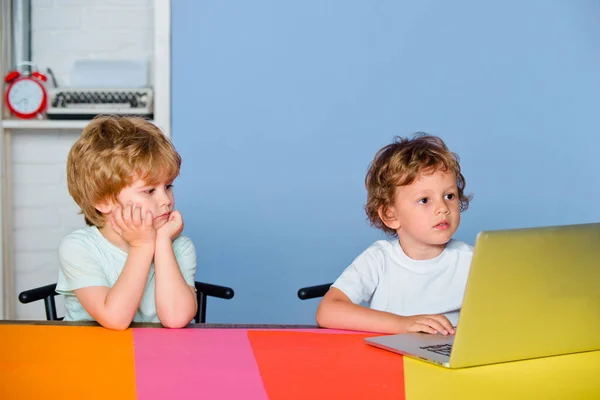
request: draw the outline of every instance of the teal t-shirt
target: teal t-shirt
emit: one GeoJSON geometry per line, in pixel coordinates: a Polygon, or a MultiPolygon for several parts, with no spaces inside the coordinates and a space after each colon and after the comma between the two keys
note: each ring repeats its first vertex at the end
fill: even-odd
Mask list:
{"type": "MultiPolygon", "coordinates": [[[[94,225],[72,232],[63,238],[59,246],[59,253],[60,267],[56,291],[65,296],[65,321],[90,321],[94,320],[85,310],[74,294],[74,290],[86,287],[97,286],[112,287],[116,282],[124,267],[127,257],[127,253],[109,242],[94,225]]],[[[190,286],[194,287],[196,264],[196,250],[190,238],[180,234],[173,242],[173,250],[183,277],[190,286]]],[[[155,276],[154,263],[150,268],[144,292],[139,307],[134,316],[133,322],[160,322],[157,315],[155,300],[155,276]]]]}

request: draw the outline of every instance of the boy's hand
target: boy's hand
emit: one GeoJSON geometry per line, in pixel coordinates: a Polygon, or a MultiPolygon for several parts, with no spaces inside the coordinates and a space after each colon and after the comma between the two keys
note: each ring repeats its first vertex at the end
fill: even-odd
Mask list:
{"type": "Polygon", "coordinates": [[[454,334],[455,332],[454,328],[446,316],[441,314],[434,314],[430,315],[418,315],[407,317],[405,317],[406,331],[411,333],[420,332],[434,334],[439,333],[445,335],[450,334],[454,334]]]}
{"type": "Polygon", "coordinates": [[[153,214],[149,211],[142,215],[141,207],[129,203],[125,207],[117,206],[114,208],[111,220],[112,228],[132,247],[136,247],[150,244],[154,245],[156,238],[157,232],[154,228],[153,223],[153,214]]]}
{"type": "Polygon", "coordinates": [[[165,237],[172,241],[182,232],[183,228],[183,219],[181,213],[178,211],[172,211],[169,216],[167,222],[161,227],[157,231],[159,237],[165,237]]]}

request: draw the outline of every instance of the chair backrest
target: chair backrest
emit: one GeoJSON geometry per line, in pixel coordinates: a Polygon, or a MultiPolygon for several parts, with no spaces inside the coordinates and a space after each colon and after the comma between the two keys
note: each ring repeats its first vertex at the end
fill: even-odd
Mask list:
{"type": "Polygon", "coordinates": [[[331,283],[323,284],[314,286],[306,287],[299,289],[297,293],[299,299],[304,300],[315,298],[322,297],[326,294],[333,282],[331,283]]]}
{"type": "MultiPolygon", "coordinates": [[[[206,311],[207,297],[215,297],[225,299],[230,299],[234,297],[234,292],[232,288],[211,284],[196,281],[195,284],[198,307],[194,320],[197,323],[206,323],[206,311]]],[[[41,300],[44,301],[47,320],[63,320],[57,316],[55,300],[55,296],[59,295],[56,291],[56,284],[51,284],[21,292],[18,297],[20,302],[25,304],[41,300]]]]}
{"type": "Polygon", "coordinates": [[[198,307],[196,315],[194,319],[196,323],[206,323],[206,313],[207,297],[213,297],[225,299],[230,299],[234,297],[234,292],[232,288],[196,281],[195,284],[198,307]]]}
{"type": "Polygon", "coordinates": [[[41,300],[43,299],[45,305],[46,319],[49,320],[62,320],[57,315],[55,301],[55,296],[59,294],[55,292],[56,284],[46,285],[47,286],[40,287],[25,291],[20,293],[18,297],[21,303],[25,304],[41,300]]]}

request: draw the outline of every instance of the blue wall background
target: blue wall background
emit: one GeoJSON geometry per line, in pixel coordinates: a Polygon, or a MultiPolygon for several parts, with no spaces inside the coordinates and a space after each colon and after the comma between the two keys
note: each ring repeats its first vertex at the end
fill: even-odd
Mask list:
{"type": "Polygon", "coordinates": [[[208,322],[313,323],[317,300],[301,302],[295,295],[299,287],[332,281],[367,246],[382,235],[368,225],[362,208],[365,201],[364,175],[375,152],[397,135],[407,135],[420,130],[440,135],[461,158],[468,190],[476,195],[455,237],[473,244],[478,230],[600,221],[600,186],[598,158],[600,147],[600,5],[596,0],[462,1],[407,1],[309,0],[290,2],[274,0],[234,1],[180,1],[172,1],[172,137],[184,160],[182,173],[175,185],[178,207],[184,213],[185,233],[194,239],[198,252],[198,279],[233,287],[237,293],[232,301],[209,299],[208,322]]]}

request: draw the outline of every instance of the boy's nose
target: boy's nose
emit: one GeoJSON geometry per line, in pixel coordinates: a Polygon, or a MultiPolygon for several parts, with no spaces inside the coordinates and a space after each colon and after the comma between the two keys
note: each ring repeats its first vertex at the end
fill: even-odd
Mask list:
{"type": "Polygon", "coordinates": [[[440,214],[449,214],[450,210],[450,209],[446,203],[442,201],[443,202],[439,202],[437,206],[437,213],[440,214]]]}
{"type": "Polygon", "coordinates": [[[171,204],[171,200],[170,196],[166,193],[162,193],[160,200],[160,204],[163,205],[169,205],[171,204]]]}

